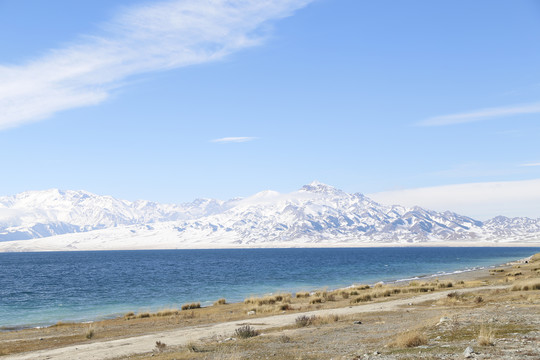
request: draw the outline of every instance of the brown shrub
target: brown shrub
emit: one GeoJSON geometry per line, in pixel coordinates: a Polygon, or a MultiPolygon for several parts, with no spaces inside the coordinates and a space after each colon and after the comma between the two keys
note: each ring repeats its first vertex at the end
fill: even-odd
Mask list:
{"type": "Polygon", "coordinates": [[[427,340],[426,336],[418,331],[414,330],[415,331],[408,331],[398,335],[395,339],[390,345],[394,347],[407,348],[415,347],[427,344],[427,340]]]}
{"type": "Polygon", "coordinates": [[[198,301],[197,303],[193,303],[185,304],[181,306],[181,310],[186,310],[197,309],[201,307],[200,303],[198,301]]]}
{"type": "Polygon", "coordinates": [[[353,299],[352,298],[350,302],[351,304],[355,304],[357,303],[370,301],[372,300],[372,296],[370,294],[367,294],[363,295],[353,299]]]}
{"type": "Polygon", "coordinates": [[[227,304],[226,300],[225,298],[222,298],[218,299],[215,303],[214,301],[214,306],[223,305],[227,304]]]}

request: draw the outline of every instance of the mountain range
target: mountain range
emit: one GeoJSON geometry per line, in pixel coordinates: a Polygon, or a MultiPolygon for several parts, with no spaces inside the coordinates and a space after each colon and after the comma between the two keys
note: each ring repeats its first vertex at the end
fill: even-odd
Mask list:
{"type": "Polygon", "coordinates": [[[57,189],[25,192],[12,196],[0,197],[0,251],[91,250],[122,249],[164,249],[187,248],[350,246],[426,245],[435,244],[452,245],[527,244],[536,245],[540,244],[540,219],[496,217],[486,221],[480,221],[448,211],[438,212],[416,207],[390,206],[382,205],[359,193],[351,194],[318,182],[313,182],[294,192],[283,194],[272,191],[264,191],[247,198],[224,201],[212,199],[198,199],[188,203],[176,205],[144,201],[127,201],[108,196],[100,196],[84,191],[62,191],[57,189]]]}

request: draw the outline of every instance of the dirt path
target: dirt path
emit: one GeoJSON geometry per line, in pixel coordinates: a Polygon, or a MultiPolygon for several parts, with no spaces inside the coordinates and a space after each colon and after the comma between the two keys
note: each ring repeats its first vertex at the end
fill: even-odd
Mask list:
{"type": "MultiPolygon", "coordinates": [[[[156,340],[173,347],[185,345],[203,338],[216,337],[229,337],[234,333],[235,329],[244,324],[248,324],[258,330],[285,326],[294,324],[297,317],[303,315],[309,316],[314,315],[322,316],[332,314],[343,316],[355,314],[379,311],[390,311],[397,310],[404,305],[439,299],[456,290],[444,291],[420,295],[411,298],[399,299],[378,303],[371,303],[335,309],[326,309],[300,313],[277,315],[267,317],[215,324],[202,325],[122,339],[105,341],[69,346],[57,349],[43,350],[2,357],[2,359],[31,360],[38,360],[107,359],[118,357],[150,352],[155,346],[156,340]]],[[[480,290],[488,290],[505,288],[507,286],[486,286],[478,288],[460,289],[459,292],[470,292],[480,290]]]]}

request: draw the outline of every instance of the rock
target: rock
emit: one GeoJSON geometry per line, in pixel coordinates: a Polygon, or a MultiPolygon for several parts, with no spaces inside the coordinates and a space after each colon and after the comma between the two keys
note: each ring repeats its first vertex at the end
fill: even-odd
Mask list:
{"type": "Polygon", "coordinates": [[[374,350],[373,355],[380,355],[381,353],[377,351],[375,351],[374,350]]]}
{"type": "Polygon", "coordinates": [[[474,349],[470,346],[468,346],[465,350],[463,354],[464,357],[467,358],[471,358],[475,354],[474,349]]]}
{"type": "Polygon", "coordinates": [[[353,324],[359,325],[363,323],[360,321],[355,321],[354,320],[353,324]]]}
{"type": "Polygon", "coordinates": [[[441,317],[438,323],[436,324],[439,325],[440,325],[449,321],[450,321],[450,318],[448,317],[441,317]]]}
{"type": "Polygon", "coordinates": [[[249,311],[248,310],[247,315],[255,315],[256,313],[256,312],[252,310],[253,311],[249,311]]]}

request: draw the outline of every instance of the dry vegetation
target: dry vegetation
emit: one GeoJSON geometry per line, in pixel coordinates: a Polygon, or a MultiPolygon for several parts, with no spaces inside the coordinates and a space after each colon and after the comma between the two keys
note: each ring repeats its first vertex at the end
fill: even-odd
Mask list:
{"type": "Polygon", "coordinates": [[[395,340],[388,344],[392,347],[403,348],[408,348],[415,347],[427,344],[428,341],[426,336],[422,333],[417,330],[407,331],[396,336],[395,340]]]}
{"type": "Polygon", "coordinates": [[[179,346],[167,345],[159,341],[145,353],[130,358],[143,359],[151,356],[155,359],[278,359],[360,359],[366,354],[381,353],[391,359],[440,358],[455,358],[456,353],[460,355],[468,344],[475,343],[482,352],[491,354],[492,358],[508,358],[505,350],[522,351],[516,359],[539,359],[540,351],[527,343],[537,344],[540,338],[540,254],[526,263],[494,269],[452,280],[432,279],[392,285],[378,284],[373,286],[361,285],[331,291],[326,289],[311,292],[283,293],[245,299],[242,303],[227,303],[225,299],[219,299],[211,306],[201,308],[200,303],[185,304],[179,309],[166,309],[156,312],[129,313],[121,318],[97,322],[93,324],[60,324],[44,329],[33,329],[0,333],[0,355],[139,335],[187,327],[233,321],[243,321],[235,331],[220,337],[205,338],[179,346]],[[304,314],[308,311],[348,308],[373,303],[410,298],[412,303],[399,311],[377,312],[346,316],[333,314],[321,315],[304,314]],[[261,330],[256,320],[261,316],[288,314],[297,314],[293,324],[261,330]],[[444,296],[437,300],[412,304],[415,296],[445,291],[444,296]],[[488,284],[506,286],[495,290],[481,289],[488,284]],[[466,289],[480,287],[473,291],[466,289]]]}

